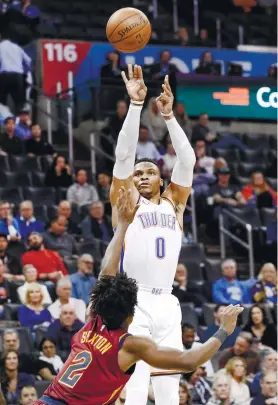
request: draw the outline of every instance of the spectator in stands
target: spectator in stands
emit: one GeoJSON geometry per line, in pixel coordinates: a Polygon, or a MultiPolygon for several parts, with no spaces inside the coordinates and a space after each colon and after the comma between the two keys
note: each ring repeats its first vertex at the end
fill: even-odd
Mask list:
{"type": "Polygon", "coordinates": [[[67,199],[71,204],[75,204],[80,206],[92,204],[94,202],[100,200],[95,186],[88,184],[87,180],[88,180],[87,172],[83,169],[79,169],[77,173],[76,178],[76,183],[69,187],[67,194],[67,199]]]}
{"type": "Polygon", "coordinates": [[[230,396],[231,386],[231,381],[229,377],[224,373],[223,374],[222,370],[217,373],[216,374],[213,381],[213,396],[208,400],[210,401],[206,404],[209,405],[239,405],[239,403],[234,401],[230,396]]]}
{"type": "Polygon", "coordinates": [[[45,178],[45,186],[58,188],[56,187],[59,187],[66,188],[72,185],[73,181],[73,178],[71,173],[71,169],[65,157],[60,155],[57,155],[54,159],[51,167],[47,172],[45,178]]]}
{"type": "Polygon", "coordinates": [[[50,312],[53,319],[59,319],[61,312],[61,308],[66,304],[70,304],[71,308],[73,309],[76,316],[80,321],[84,323],[85,319],[86,305],[82,299],[78,299],[71,297],[72,293],[72,285],[71,281],[69,277],[64,277],[57,282],[56,292],[58,297],[56,301],[48,307],[49,312],[50,312]]]}
{"type": "Polygon", "coordinates": [[[187,386],[184,382],[180,382],[179,387],[179,405],[192,405],[192,400],[190,392],[187,386]]]}
{"type": "Polygon", "coordinates": [[[177,82],[176,79],[176,74],[178,71],[176,65],[170,62],[172,56],[170,51],[168,50],[162,50],[160,53],[160,59],[159,63],[154,64],[150,66],[150,74],[152,79],[155,80],[164,80],[165,76],[165,75],[169,75],[169,81],[175,100],[177,82]]]}
{"type": "Polygon", "coordinates": [[[199,66],[195,69],[195,73],[197,74],[210,75],[219,75],[222,73],[220,72],[219,72],[218,68],[213,59],[213,56],[211,52],[207,52],[207,51],[201,54],[199,62],[199,66]]]}
{"type": "Polygon", "coordinates": [[[41,233],[44,229],[44,225],[42,221],[38,220],[34,217],[34,210],[32,201],[25,200],[27,201],[23,201],[20,205],[20,214],[18,218],[16,219],[18,223],[19,227],[19,233],[25,242],[27,242],[29,234],[32,232],[36,232],[41,233]]]}
{"type": "Polygon", "coordinates": [[[25,385],[21,390],[20,395],[20,405],[32,405],[34,401],[35,401],[38,399],[38,395],[36,390],[35,387],[29,385],[25,385]]]}
{"type": "Polygon", "coordinates": [[[47,231],[43,233],[44,244],[47,249],[55,250],[63,257],[69,256],[70,257],[77,252],[76,249],[74,237],[66,232],[67,221],[65,217],[61,215],[56,214],[50,219],[49,227],[47,231]]]}
{"type": "Polygon", "coordinates": [[[24,276],[22,276],[20,261],[19,261],[18,257],[11,254],[8,249],[8,242],[7,235],[2,233],[0,233],[0,258],[4,264],[5,268],[5,272],[4,275],[5,279],[10,280],[24,280],[24,276]]]}
{"type": "Polygon", "coordinates": [[[31,353],[19,353],[20,347],[20,343],[19,336],[16,329],[5,329],[3,335],[3,352],[1,356],[0,365],[0,369],[4,368],[3,367],[3,358],[6,353],[10,350],[14,350],[18,353],[19,363],[19,371],[22,372],[37,376],[38,375],[44,379],[49,381],[53,380],[54,376],[50,373],[49,364],[41,360],[37,357],[31,353]]]}
{"type": "Polygon", "coordinates": [[[251,174],[251,184],[244,187],[241,192],[243,196],[247,202],[247,205],[256,206],[257,208],[272,207],[276,206],[278,203],[277,194],[274,189],[271,188],[266,182],[263,174],[261,171],[257,171],[251,174]]]}
{"type": "Polygon", "coordinates": [[[31,0],[23,0],[22,8],[21,11],[23,15],[31,19],[35,19],[39,17],[40,13],[40,12],[37,6],[31,3],[31,0]]]}
{"type": "MultiPolygon", "coordinates": [[[[55,320],[50,326],[46,334],[46,337],[54,341],[55,341],[57,348],[59,351],[63,360],[65,361],[70,353],[71,349],[71,341],[74,334],[82,328],[84,324],[76,318],[75,312],[73,308],[70,304],[62,305],[60,316],[60,318],[55,320]]],[[[85,315],[85,309],[84,312],[85,315]]]]}
{"type": "MultiPolygon", "coordinates": [[[[108,134],[111,134],[114,141],[116,141],[121,130],[125,119],[127,114],[128,108],[126,101],[122,100],[119,100],[116,105],[116,113],[109,118],[108,121],[107,125],[104,129],[103,131],[108,134]]],[[[106,151],[106,148],[103,149],[106,151]]]]}
{"type": "MultiPolygon", "coordinates": [[[[207,329],[204,331],[203,336],[203,340],[204,342],[214,335],[214,334],[218,329],[220,325],[220,316],[221,312],[225,307],[226,305],[221,304],[217,304],[215,307],[213,315],[214,317],[214,324],[212,325],[208,325],[207,329]]],[[[221,349],[225,349],[234,346],[237,337],[241,330],[241,328],[237,326],[234,331],[225,341],[221,347],[221,349]]]]}
{"type": "MultiPolygon", "coordinates": [[[[203,345],[199,342],[196,342],[195,339],[196,331],[194,326],[188,323],[184,323],[182,326],[182,339],[185,351],[186,350],[192,349],[203,345]]],[[[206,375],[208,377],[212,377],[214,373],[213,367],[211,361],[209,360],[201,366],[205,369],[206,375]]]]}
{"type": "MultiPolygon", "coordinates": [[[[1,154],[16,155],[20,155],[24,154],[24,145],[22,140],[16,136],[15,128],[16,128],[15,124],[15,120],[13,117],[9,117],[5,119],[4,124],[4,133],[1,139],[0,143],[0,147],[2,151],[1,154]]],[[[0,77],[0,81],[1,83],[1,79],[0,77]]]]}
{"type": "Polygon", "coordinates": [[[261,387],[261,394],[258,395],[252,400],[250,405],[277,405],[277,372],[273,371],[268,371],[262,375],[261,382],[260,381],[261,387]]]}
{"type": "Polygon", "coordinates": [[[197,161],[198,160],[200,168],[205,169],[206,172],[212,175],[214,173],[214,169],[215,159],[212,157],[207,155],[206,146],[206,145],[205,141],[200,139],[201,140],[196,140],[195,146],[194,148],[196,156],[197,161]]]}
{"type": "Polygon", "coordinates": [[[92,241],[95,239],[99,239],[103,241],[108,243],[111,239],[113,235],[113,231],[112,228],[111,223],[107,216],[104,215],[104,206],[101,201],[97,201],[91,204],[90,211],[89,215],[84,218],[80,225],[82,235],[86,241],[92,241]]]}
{"type": "Polygon", "coordinates": [[[26,306],[24,305],[19,307],[18,316],[19,321],[21,326],[28,327],[32,330],[36,329],[37,326],[48,326],[51,322],[51,316],[49,311],[42,305],[43,297],[42,290],[40,284],[34,282],[29,284],[26,291],[26,306]]]}
{"type": "Polygon", "coordinates": [[[270,324],[268,319],[264,308],[257,304],[252,306],[252,307],[249,313],[248,323],[244,326],[243,330],[252,334],[254,338],[258,339],[262,345],[270,347],[275,350],[277,350],[277,332],[276,328],[274,324],[270,324]]]}
{"type": "Polygon", "coordinates": [[[149,139],[149,131],[147,127],[141,124],[140,126],[139,133],[139,138],[136,151],[137,159],[146,158],[148,158],[156,161],[160,160],[160,154],[157,149],[153,141],[149,139]]]}
{"type": "Polygon", "coordinates": [[[227,373],[231,378],[230,396],[232,400],[241,404],[249,405],[250,398],[250,394],[249,389],[246,383],[245,384],[246,379],[247,367],[245,360],[239,357],[234,357],[228,361],[225,368],[227,373]]]}
{"type": "Polygon", "coordinates": [[[260,369],[260,358],[259,354],[251,349],[252,343],[253,343],[253,339],[251,334],[246,332],[241,332],[238,336],[236,340],[235,344],[232,348],[228,348],[222,351],[219,360],[219,368],[224,368],[229,360],[234,357],[238,357],[242,358],[246,361],[247,365],[247,375],[256,374],[260,369]]]}
{"type": "Polygon", "coordinates": [[[4,200],[0,201],[0,233],[7,235],[8,240],[11,241],[17,241],[21,238],[19,226],[18,222],[14,217],[13,219],[10,204],[8,201],[2,201],[4,200]]]}
{"type": "Polygon", "coordinates": [[[25,109],[21,111],[19,115],[19,122],[16,127],[16,136],[23,140],[27,140],[31,138],[31,130],[32,122],[29,110],[25,109]]]}
{"type": "Polygon", "coordinates": [[[260,382],[263,374],[264,373],[271,371],[277,372],[278,360],[278,353],[276,352],[266,352],[265,356],[264,357],[262,367],[262,371],[258,372],[254,378],[250,385],[250,390],[252,398],[253,397],[257,395],[261,394],[261,386],[260,382]]]}
{"type": "Polygon", "coordinates": [[[60,201],[60,202],[57,209],[57,215],[65,217],[67,221],[66,228],[67,232],[69,232],[71,234],[78,234],[80,233],[80,229],[77,223],[72,217],[72,209],[70,203],[66,200],[62,200],[64,201],[60,201]]]}
{"type": "Polygon", "coordinates": [[[208,30],[204,28],[202,28],[201,30],[200,28],[199,38],[197,42],[198,42],[198,46],[203,47],[211,47],[216,45],[209,39],[208,30]]]}
{"type": "Polygon", "coordinates": [[[198,290],[192,287],[188,289],[188,273],[187,269],[184,264],[180,263],[177,266],[174,283],[173,284],[173,289],[172,294],[178,298],[181,303],[186,302],[192,302],[196,306],[201,307],[207,300],[202,296],[198,290]]]}
{"type": "Polygon", "coordinates": [[[107,63],[101,67],[100,75],[101,77],[102,82],[104,82],[110,79],[110,83],[112,79],[117,80],[121,80],[121,71],[125,69],[121,66],[120,54],[118,51],[114,50],[110,52],[109,52],[106,57],[107,63]]]}
{"type": "Polygon", "coordinates": [[[161,115],[157,107],[156,98],[152,97],[149,101],[146,109],[142,112],[141,122],[144,128],[148,128],[150,136],[150,138],[156,145],[160,145],[164,137],[167,132],[167,128],[165,125],[165,120],[161,115]]]}
{"type": "Polygon", "coordinates": [[[43,338],[43,339],[40,343],[39,349],[40,351],[40,359],[52,365],[54,369],[56,374],[58,374],[63,366],[64,363],[59,355],[56,354],[56,344],[54,340],[47,338],[43,338]]]}
{"type": "Polygon", "coordinates": [[[187,381],[187,385],[192,399],[192,405],[206,405],[213,392],[212,391],[209,383],[205,378],[204,370],[203,367],[198,367],[195,371],[185,374],[184,375],[185,380],[187,381]]]}
{"type": "Polygon", "coordinates": [[[44,247],[42,234],[35,233],[31,233],[28,238],[28,243],[29,251],[23,254],[22,259],[22,266],[27,264],[31,264],[37,269],[39,281],[50,281],[55,282],[65,275],[68,274],[64,264],[59,254],[55,251],[49,250],[44,247]]]}
{"type": "Polygon", "coordinates": [[[166,152],[164,156],[163,157],[163,164],[162,171],[163,177],[167,180],[169,180],[171,177],[173,169],[177,161],[177,157],[172,142],[168,142],[166,152]]]}
{"type": "Polygon", "coordinates": [[[258,276],[258,280],[255,284],[251,290],[252,301],[258,303],[267,303],[272,305],[277,303],[277,271],[275,267],[272,263],[265,263],[261,269],[258,276]]]}
{"type": "Polygon", "coordinates": [[[70,276],[70,278],[72,285],[72,297],[74,298],[83,300],[88,307],[91,290],[94,286],[96,282],[96,278],[93,275],[94,261],[93,257],[89,254],[84,254],[79,257],[78,262],[78,271],[70,276]]]}
{"type": "Polygon", "coordinates": [[[5,269],[5,267],[3,262],[0,258],[0,319],[2,319],[4,314],[3,315],[4,308],[4,304],[7,303],[10,296],[10,285],[7,280],[6,280],[4,275],[5,269]]]}
{"type": "Polygon", "coordinates": [[[188,31],[186,27],[182,26],[181,28],[180,26],[176,34],[176,37],[180,46],[188,46],[192,45],[190,41],[189,35],[188,31]]]}
{"type": "Polygon", "coordinates": [[[13,350],[9,350],[4,356],[4,369],[0,371],[2,371],[2,376],[1,387],[4,395],[6,399],[6,405],[13,405],[18,403],[20,396],[20,392],[23,387],[27,385],[35,386],[35,381],[33,377],[26,373],[19,371],[19,361],[17,352],[13,350]]]}
{"type": "Polygon", "coordinates": [[[101,201],[106,202],[110,200],[109,194],[110,196],[111,178],[111,174],[105,171],[103,171],[98,174],[98,180],[97,189],[99,197],[101,201]]]}
{"type": "MultiPolygon", "coordinates": [[[[28,264],[23,267],[23,272],[25,279],[25,283],[19,287],[17,288],[17,292],[19,300],[22,304],[26,305],[26,296],[27,290],[30,286],[31,283],[37,283],[38,273],[36,268],[31,264],[28,264]]],[[[43,297],[42,301],[42,305],[49,305],[53,302],[52,301],[46,286],[42,284],[40,284],[41,289],[41,293],[43,297]]]]}
{"type": "Polygon", "coordinates": [[[223,277],[220,279],[215,281],[213,285],[213,299],[215,303],[227,305],[232,304],[236,305],[237,304],[248,303],[249,300],[247,292],[245,288],[242,284],[237,278],[237,263],[232,259],[227,259],[221,264],[223,277]]]}
{"type": "Polygon", "coordinates": [[[174,114],[179,124],[182,128],[186,134],[189,139],[190,139],[192,134],[192,130],[190,120],[187,114],[184,104],[181,102],[177,102],[174,110],[174,114]]]}
{"type": "Polygon", "coordinates": [[[26,100],[25,93],[25,74],[31,71],[31,59],[24,51],[21,47],[2,36],[2,40],[0,43],[0,104],[7,105],[8,96],[10,95],[15,105],[15,112],[19,113],[23,106],[26,100]]]}
{"type": "Polygon", "coordinates": [[[49,142],[43,140],[42,135],[41,127],[37,124],[33,124],[31,130],[31,139],[28,139],[25,144],[25,149],[28,156],[32,157],[45,156],[47,155],[55,157],[56,156],[56,152],[52,145],[48,143],[49,142]]]}

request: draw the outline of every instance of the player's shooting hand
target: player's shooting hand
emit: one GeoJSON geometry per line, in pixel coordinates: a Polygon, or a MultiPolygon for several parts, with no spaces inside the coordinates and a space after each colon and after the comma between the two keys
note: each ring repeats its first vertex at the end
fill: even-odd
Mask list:
{"type": "Polygon", "coordinates": [[[173,109],[173,104],[174,98],[169,82],[169,78],[167,74],[164,80],[164,84],[162,84],[162,87],[164,91],[160,95],[156,100],[157,106],[160,112],[167,115],[172,113],[173,109]]]}
{"type": "Polygon", "coordinates": [[[131,64],[128,64],[128,75],[129,79],[127,79],[125,72],[122,72],[122,77],[126,86],[127,91],[129,96],[132,101],[144,101],[145,98],[147,93],[147,87],[146,87],[143,79],[143,75],[141,66],[135,64],[133,68],[131,64]]]}
{"type": "Polygon", "coordinates": [[[130,224],[133,220],[136,213],[139,207],[139,205],[138,205],[134,208],[132,208],[131,190],[127,190],[123,187],[122,186],[119,190],[119,196],[117,200],[117,204],[118,220],[119,222],[124,223],[130,224]]]}
{"type": "Polygon", "coordinates": [[[237,319],[240,313],[242,313],[244,309],[238,305],[229,305],[223,309],[220,315],[220,328],[226,330],[227,334],[230,335],[232,334],[237,324],[237,319]]]}

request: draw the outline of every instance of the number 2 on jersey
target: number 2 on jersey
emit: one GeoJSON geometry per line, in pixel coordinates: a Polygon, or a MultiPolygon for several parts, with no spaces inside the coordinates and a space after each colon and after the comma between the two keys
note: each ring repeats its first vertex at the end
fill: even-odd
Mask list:
{"type": "Polygon", "coordinates": [[[59,380],[60,383],[70,388],[73,388],[82,376],[84,371],[87,369],[90,364],[92,360],[92,356],[91,352],[87,351],[83,351],[78,353],[77,354],[72,361],[72,364],[70,364],[62,376],[59,380]],[[76,373],[74,373],[78,371],[80,372],[76,373]]]}
{"type": "Polygon", "coordinates": [[[160,259],[164,259],[165,257],[165,239],[162,237],[158,237],[157,239],[156,237],[155,243],[156,257],[160,259]]]}

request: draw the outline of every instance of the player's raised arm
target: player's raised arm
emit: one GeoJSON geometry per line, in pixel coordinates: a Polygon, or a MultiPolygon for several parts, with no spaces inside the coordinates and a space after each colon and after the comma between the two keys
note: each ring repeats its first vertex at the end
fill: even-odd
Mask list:
{"type": "Polygon", "coordinates": [[[169,370],[174,370],[182,372],[187,372],[195,370],[197,367],[202,365],[214,356],[228,336],[233,333],[237,323],[238,316],[243,310],[243,308],[237,305],[235,306],[231,305],[222,310],[220,328],[210,339],[201,346],[184,352],[172,349],[157,346],[154,342],[147,338],[141,337],[131,336],[127,338],[123,346],[124,355],[121,355],[119,364],[121,368],[126,367],[130,367],[132,362],[140,360],[144,361],[153,367],[169,370]]]}
{"type": "Polygon", "coordinates": [[[135,214],[139,206],[132,207],[131,190],[127,190],[122,186],[118,191],[117,206],[118,225],[114,235],[106,250],[101,266],[101,271],[99,277],[106,275],[115,276],[118,272],[121,253],[122,248],[126,232],[129,225],[133,220],[135,214]]]}
{"type": "Polygon", "coordinates": [[[173,113],[173,104],[174,98],[169,83],[168,75],[166,77],[162,86],[164,91],[157,99],[157,106],[164,118],[177,156],[177,162],[174,167],[171,178],[171,182],[163,194],[163,196],[171,200],[177,209],[179,211],[183,212],[191,189],[193,177],[193,171],[196,160],[195,154],[193,148],[192,148],[186,135],[178,123],[173,113]]]}
{"type": "MultiPolygon", "coordinates": [[[[132,176],[134,167],[139,131],[141,112],[146,95],[147,89],[144,83],[142,70],[140,66],[136,65],[133,67],[129,63],[128,68],[128,73],[129,79],[127,78],[125,73],[122,71],[122,77],[125,83],[128,94],[130,98],[130,103],[129,110],[118,138],[115,153],[116,160],[113,172],[113,180],[110,193],[110,198],[112,206],[116,206],[118,191],[121,186],[131,190],[131,194],[133,206],[135,206],[139,196],[138,192],[133,183],[132,176]]],[[[113,226],[117,226],[117,218],[113,209],[113,226]]]]}

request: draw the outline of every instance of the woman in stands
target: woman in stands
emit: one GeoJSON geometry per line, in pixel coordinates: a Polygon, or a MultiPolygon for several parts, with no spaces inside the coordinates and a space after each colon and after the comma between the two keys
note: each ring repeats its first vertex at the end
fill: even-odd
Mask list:
{"type": "Polygon", "coordinates": [[[46,174],[45,181],[45,186],[59,188],[57,187],[66,188],[73,184],[73,178],[71,173],[71,169],[65,157],[64,156],[58,155],[54,159],[51,167],[46,174]]]}
{"type": "Polygon", "coordinates": [[[180,382],[179,387],[179,405],[192,405],[192,399],[189,390],[187,386],[184,382],[180,382]]]}
{"type": "Polygon", "coordinates": [[[40,359],[49,363],[53,366],[56,375],[58,374],[64,364],[61,358],[61,357],[56,354],[56,342],[49,338],[44,338],[41,342],[39,347],[40,353],[40,359]]]}
{"type": "Polygon", "coordinates": [[[273,189],[267,184],[265,180],[264,175],[261,171],[257,171],[251,174],[251,183],[243,188],[241,192],[246,201],[248,205],[255,206],[258,208],[269,208],[277,206],[277,194],[274,189],[273,189]]]}
{"type": "Polygon", "coordinates": [[[19,307],[18,314],[18,318],[21,325],[25,327],[30,327],[32,330],[38,326],[48,326],[52,321],[50,312],[45,308],[42,303],[43,299],[42,289],[39,283],[30,283],[26,291],[26,305],[19,307]]]}
{"type": "Polygon", "coordinates": [[[16,351],[10,350],[5,354],[4,359],[4,367],[1,371],[1,383],[2,391],[6,400],[6,405],[17,405],[19,401],[21,389],[25,386],[34,386],[35,382],[34,378],[30,375],[18,371],[18,355],[16,351]]]}
{"type": "Polygon", "coordinates": [[[165,125],[165,121],[161,115],[157,107],[156,98],[152,97],[149,101],[146,109],[142,112],[141,124],[148,128],[149,132],[149,139],[153,141],[157,146],[161,146],[164,138],[167,132],[167,129],[165,125]]]}
{"type": "Polygon", "coordinates": [[[250,399],[250,394],[249,389],[245,381],[246,376],[247,372],[247,366],[245,360],[239,357],[234,357],[228,361],[225,368],[227,373],[231,378],[230,395],[230,399],[238,404],[243,405],[249,405],[250,399]]]}
{"type": "Polygon", "coordinates": [[[244,326],[243,330],[252,334],[256,339],[260,341],[262,345],[270,347],[275,350],[277,350],[277,332],[274,324],[270,324],[267,317],[265,309],[259,305],[255,303],[252,307],[249,313],[249,318],[248,323],[244,326]]]}
{"type": "Polygon", "coordinates": [[[261,269],[258,276],[258,280],[251,290],[252,301],[256,303],[267,303],[273,306],[277,303],[277,271],[275,267],[272,263],[265,263],[261,269]]]}

